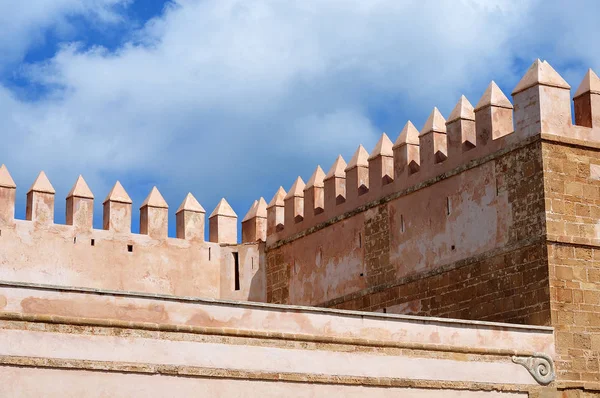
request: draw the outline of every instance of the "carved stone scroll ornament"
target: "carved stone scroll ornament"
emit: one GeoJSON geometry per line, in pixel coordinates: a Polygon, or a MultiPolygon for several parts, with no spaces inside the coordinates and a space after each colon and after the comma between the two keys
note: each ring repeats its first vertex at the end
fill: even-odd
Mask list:
{"type": "Polygon", "coordinates": [[[555,379],[555,371],[552,358],[543,353],[534,353],[533,356],[527,357],[512,356],[512,360],[514,363],[522,365],[526,368],[536,381],[542,385],[547,385],[555,379]]]}

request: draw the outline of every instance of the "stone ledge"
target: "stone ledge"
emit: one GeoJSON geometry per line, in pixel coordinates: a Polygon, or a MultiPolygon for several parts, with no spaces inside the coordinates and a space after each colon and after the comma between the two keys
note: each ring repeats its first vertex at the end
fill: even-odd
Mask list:
{"type": "Polygon", "coordinates": [[[358,376],[333,376],[321,374],[310,374],[281,372],[277,373],[271,372],[233,370],[190,366],[162,365],[137,363],[95,361],[89,360],[57,359],[34,357],[6,356],[0,356],[0,366],[25,367],[71,370],[84,370],[98,372],[110,372],[147,374],[182,377],[220,378],[302,383],[312,383],[341,385],[422,388],[480,391],[523,392],[538,388],[530,385],[451,381],[427,380],[418,380],[397,378],[358,376]]]}
{"type": "Polygon", "coordinates": [[[140,322],[123,321],[110,319],[97,319],[77,317],[71,317],[48,315],[35,315],[0,312],[0,320],[26,322],[95,327],[104,327],[122,329],[132,329],[163,332],[172,332],[231,337],[271,340],[282,340],[323,344],[351,345],[365,347],[407,349],[417,351],[428,351],[448,353],[483,355],[506,356],[532,356],[534,351],[510,349],[480,348],[465,346],[454,346],[429,343],[416,343],[396,341],[382,341],[363,338],[353,338],[333,336],[323,336],[298,333],[268,332],[222,327],[206,327],[140,322]]]}

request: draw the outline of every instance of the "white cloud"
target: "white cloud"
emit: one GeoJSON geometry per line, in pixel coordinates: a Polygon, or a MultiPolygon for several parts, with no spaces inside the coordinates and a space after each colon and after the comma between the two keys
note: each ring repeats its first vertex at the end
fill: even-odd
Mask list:
{"type": "Polygon", "coordinates": [[[24,2],[20,1],[2,0],[0,4],[0,27],[2,27],[2,34],[0,38],[0,72],[3,67],[14,66],[14,63],[20,61],[30,46],[42,44],[48,30],[53,30],[58,36],[69,37],[74,33],[69,22],[69,17],[85,17],[89,22],[103,24],[120,22],[123,18],[117,11],[131,0],[28,0],[24,2]]]}
{"type": "MultiPolygon", "coordinates": [[[[45,168],[54,183],[66,192],[78,173],[83,172],[100,199],[115,179],[131,176],[145,183],[157,183],[174,208],[187,191],[195,193],[209,211],[221,195],[241,204],[235,209],[243,214],[252,197],[265,196],[269,199],[279,184],[288,189],[296,174],[307,178],[319,161],[326,170],[339,152],[348,158],[360,142],[372,146],[384,128],[393,140],[408,117],[421,122],[435,105],[448,112],[461,93],[480,95],[491,78],[513,82],[524,70],[513,70],[515,56],[526,56],[534,47],[552,43],[529,28],[535,19],[536,2],[475,1],[317,0],[289,1],[265,0],[180,0],[133,34],[132,39],[113,52],[100,48],[84,50],[67,42],[50,61],[25,67],[27,79],[50,88],[47,95],[30,103],[17,98],[6,88],[0,90],[0,117],[7,122],[8,144],[0,148],[0,157],[19,178],[32,178],[35,171],[45,168]]],[[[117,0],[97,1],[94,14],[106,21],[120,18],[113,10],[117,0]]],[[[67,12],[86,12],[76,0],[61,0],[67,12]]],[[[54,24],[64,18],[54,14],[29,25],[54,24]]],[[[17,35],[30,43],[34,36],[22,30],[17,35]]],[[[561,9],[554,9],[554,17],[561,19],[561,9]]]]}

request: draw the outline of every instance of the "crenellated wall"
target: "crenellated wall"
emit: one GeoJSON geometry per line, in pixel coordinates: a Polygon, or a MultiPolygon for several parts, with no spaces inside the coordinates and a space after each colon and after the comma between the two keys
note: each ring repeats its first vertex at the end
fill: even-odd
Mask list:
{"type": "MultiPolygon", "coordinates": [[[[542,127],[532,108],[546,106],[545,89],[552,95],[567,83],[546,62],[537,61],[513,94],[516,109],[492,80],[475,107],[462,95],[447,119],[435,107],[420,132],[408,121],[393,144],[384,132],[370,155],[361,145],[347,165],[340,155],[326,177],[318,167],[305,188],[299,177],[283,202],[283,212],[278,212],[277,195],[269,206],[267,217],[278,227],[267,230],[268,273],[269,287],[266,298],[278,302],[333,306],[359,299],[360,303],[352,303],[351,308],[382,309],[388,304],[396,307],[398,297],[376,298],[373,304],[365,297],[392,284],[402,284],[412,279],[421,279],[483,256],[492,258],[536,243],[545,232],[542,160],[538,136],[542,127]],[[552,87],[536,80],[538,72],[550,76],[552,87]],[[314,196],[326,198],[316,206],[314,196]],[[537,83],[535,87],[526,87],[530,80],[537,83]],[[288,278],[288,284],[281,284],[281,280],[288,278]]],[[[457,316],[475,304],[468,295],[458,298],[468,305],[442,307],[417,298],[400,307],[400,311],[434,315],[457,316]]],[[[533,311],[544,324],[549,320],[549,306],[533,311]]],[[[507,319],[527,322],[526,311],[510,314],[507,319]]],[[[539,275],[532,283],[536,290],[543,288],[547,276],[539,275]]],[[[544,122],[560,125],[556,115],[543,113],[544,122]]],[[[499,314],[497,309],[481,313],[482,320],[499,314]]],[[[493,290],[521,287],[516,282],[493,290]]],[[[516,311],[533,305],[534,301],[522,303],[516,311]]]]}
{"type": "MultiPolygon", "coordinates": [[[[276,303],[301,304],[347,309],[555,326],[557,330],[558,374],[563,386],[593,390],[600,389],[600,341],[597,337],[600,317],[600,283],[596,256],[600,241],[600,80],[590,69],[574,96],[575,122],[572,118],[570,87],[548,63],[537,59],[512,92],[512,104],[493,81],[474,108],[463,95],[446,120],[435,107],[420,132],[408,121],[393,144],[385,133],[370,154],[361,145],[347,165],[339,156],[322,184],[323,209],[313,206],[313,189],[298,190],[299,178],[284,201],[282,187],[269,205],[266,255],[267,301],[276,303]]],[[[310,181],[323,181],[319,168],[310,181]]]]}
{"type": "MultiPolygon", "coordinates": [[[[205,242],[205,211],[192,195],[188,194],[176,213],[176,238],[168,237],[168,205],[155,186],[140,207],[140,234],[131,233],[132,200],[118,181],[103,202],[103,230],[95,230],[92,225],[94,196],[83,178],[79,177],[66,199],[66,225],[54,224],[55,189],[42,171],[27,193],[26,221],[14,219],[16,186],[6,167],[2,165],[0,169],[0,280],[33,283],[50,283],[55,285],[185,296],[260,301],[265,301],[264,270],[260,265],[259,236],[254,239],[246,238],[244,244],[237,245],[237,216],[223,198],[210,216],[210,242],[205,242]]],[[[258,213],[244,219],[244,227],[266,219],[266,214],[258,213]]]]}

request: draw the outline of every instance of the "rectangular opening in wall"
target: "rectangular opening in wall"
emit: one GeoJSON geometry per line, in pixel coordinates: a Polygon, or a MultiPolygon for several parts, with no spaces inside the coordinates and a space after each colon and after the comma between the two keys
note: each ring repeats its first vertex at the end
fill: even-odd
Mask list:
{"type": "Polygon", "coordinates": [[[234,289],[237,291],[241,290],[240,289],[240,282],[239,261],[239,256],[237,252],[233,252],[232,255],[233,255],[234,263],[234,289]]]}
{"type": "Polygon", "coordinates": [[[405,223],[403,215],[401,215],[400,218],[400,222],[401,226],[400,224],[401,232],[404,233],[405,231],[405,223]]]}
{"type": "Polygon", "coordinates": [[[91,239],[90,241],[90,245],[93,246],[95,246],[95,239],[91,239]]]}
{"type": "Polygon", "coordinates": [[[451,201],[450,197],[447,197],[447,215],[450,215],[451,213],[451,201]]]}
{"type": "Polygon", "coordinates": [[[133,253],[133,245],[129,244],[128,246],[127,244],[127,251],[131,253],[132,251],[133,253]]]}

